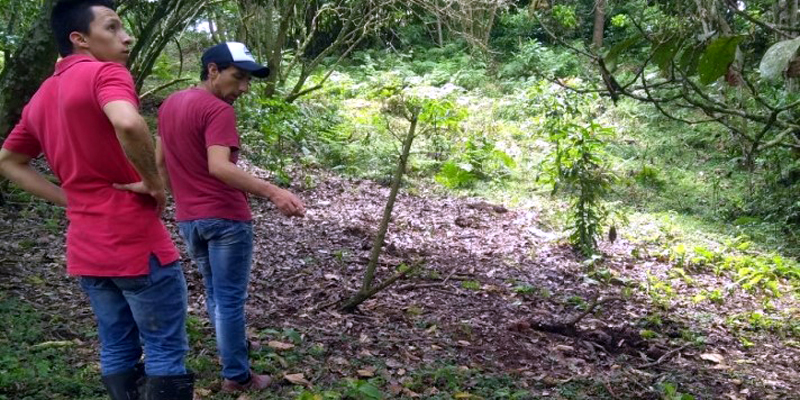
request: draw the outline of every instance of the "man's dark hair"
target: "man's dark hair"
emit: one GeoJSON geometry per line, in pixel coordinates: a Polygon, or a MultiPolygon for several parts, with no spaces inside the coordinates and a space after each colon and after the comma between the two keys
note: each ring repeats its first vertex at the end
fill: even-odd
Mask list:
{"type": "MultiPolygon", "coordinates": [[[[208,78],[208,64],[202,65],[202,67],[200,76],[200,80],[205,82],[208,78]]],[[[215,63],[217,62],[213,63],[217,66],[218,71],[222,71],[226,69],[232,65],[231,63],[215,63]]]]}
{"type": "Polygon", "coordinates": [[[94,14],[90,7],[97,6],[107,7],[115,11],[115,6],[113,0],[61,0],[56,3],[53,9],[51,16],[51,26],[60,56],[66,56],[73,53],[73,46],[70,40],[70,35],[72,32],[89,33],[90,25],[94,18],[94,14]]]}

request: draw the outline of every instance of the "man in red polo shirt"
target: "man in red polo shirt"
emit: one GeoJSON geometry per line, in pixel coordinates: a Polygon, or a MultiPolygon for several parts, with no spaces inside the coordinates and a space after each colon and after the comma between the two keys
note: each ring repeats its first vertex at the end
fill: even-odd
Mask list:
{"type": "Polygon", "coordinates": [[[24,109],[21,119],[5,141],[0,152],[0,173],[31,193],[65,207],[69,225],[67,232],[67,270],[70,275],[79,276],[82,289],[87,293],[97,320],[101,349],[101,369],[103,381],[113,399],[139,399],[137,382],[142,376],[140,361],[144,344],[147,399],[192,399],[193,376],[185,370],[184,359],[188,346],[184,324],[187,305],[186,285],[179,261],[179,254],[159,216],[165,202],[164,184],[157,172],[152,141],[146,123],[138,113],[138,99],[130,73],[125,67],[132,39],[126,33],[111,0],[62,0],[55,5],[51,18],[52,27],[62,58],[53,75],[44,82],[24,109]],[[61,184],[59,188],[30,167],[30,161],[43,153],[61,184]]]}
{"type": "Polygon", "coordinates": [[[269,377],[253,373],[250,368],[246,335],[244,306],[246,301],[253,245],[252,218],[247,198],[248,194],[270,199],[285,216],[302,216],[305,212],[303,202],[292,193],[257,178],[236,166],[239,144],[235,112],[231,104],[248,89],[251,75],[262,78],[268,76],[269,70],[255,62],[243,43],[227,42],[208,48],[202,56],[201,82],[199,86],[174,93],[166,99],[159,109],[157,159],[166,181],[170,181],[176,204],[176,218],[190,254],[204,277],[207,311],[215,329],[223,376],[222,390],[228,392],[265,389],[270,383],[269,377]]]}

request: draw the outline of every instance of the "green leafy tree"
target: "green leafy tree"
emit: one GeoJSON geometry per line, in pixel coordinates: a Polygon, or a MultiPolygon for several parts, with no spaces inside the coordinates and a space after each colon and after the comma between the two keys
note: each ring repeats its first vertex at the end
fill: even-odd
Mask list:
{"type": "Polygon", "coordinates": [[[626,27],[606,51],[600,52],[585,46],[576,46],[563,40],[556,32],[558,26],[547,21],[565,19],[558,10],[541,12],[537,15],[553,42],[560,43],[575,53],[584,56],[597,66],[599,78],[588,85],[563,85],[578,92],[600,92],[615,100],[626,97],[651,104],[667,118],[689,124],[714,124],[724,126],[737,140],[746,165],[752,167],[755,156],[764,150],[774,147],[800,150],[799,98],[794,88],[800,72],[800,62],[797,55],[799,26],[785,23],[798,13],[792,13],[790,2],[777,6],[763,2],[740,3],[718,0],[699,0],[678,6],[673,3],[637,3],[638,7],[628,7],[618,14],[610,13],[612,20],[626,27]],[[624,64],[634,67],[634,71],[617,67],[624,64]]]}
{"type": "Polygon", "coordinates": [[[587,257],[596,252],[598,238],[603,234],[604,228],[621,215],[612,211],[606,201],[616,177],[611,170],[604,151],[605,145],[602,138],[610,134],[610,130],[583,116],[581,110],[589,107],[580,97],[571,96],[563,98],[557,98],[549,104],[551,108],[544,128],[553,149],[543,163],[542,168],[545,182],[552,184],[552,195],[562,191],[570,197],[569,223],[570,242],[587,257]]]}

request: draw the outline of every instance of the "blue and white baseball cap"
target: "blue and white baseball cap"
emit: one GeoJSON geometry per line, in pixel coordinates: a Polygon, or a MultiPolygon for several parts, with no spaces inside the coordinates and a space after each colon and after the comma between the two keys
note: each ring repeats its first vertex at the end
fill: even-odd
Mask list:
{"type": "Polygon", "coordinates": [[[230,64],[250,73],[254,76],[260,78],[264,78],[268,76],[270,71],[268,67],[256,63],[251,53],[243,43],[237,42],[224,42],[207,49],[203,54],[201,59],[204,69],[209,63],[222,64],[230,64]]]}

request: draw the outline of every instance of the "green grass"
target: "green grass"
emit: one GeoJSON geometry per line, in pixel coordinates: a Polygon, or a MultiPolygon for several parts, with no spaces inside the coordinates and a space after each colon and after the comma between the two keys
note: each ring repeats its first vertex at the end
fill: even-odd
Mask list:
{"type": "Polygon", "coordinates": [[[80,337],[67,341],[53,335],[53,327],[59,324],[58,317],[46,316],[26,303],[0,292],[0,323],[4,327],[0,332],[0,399],[105,399],[105,392],[99,380],[98,366],[96,362],[86,362],[85,357],[88,337],[80,337]]]}

